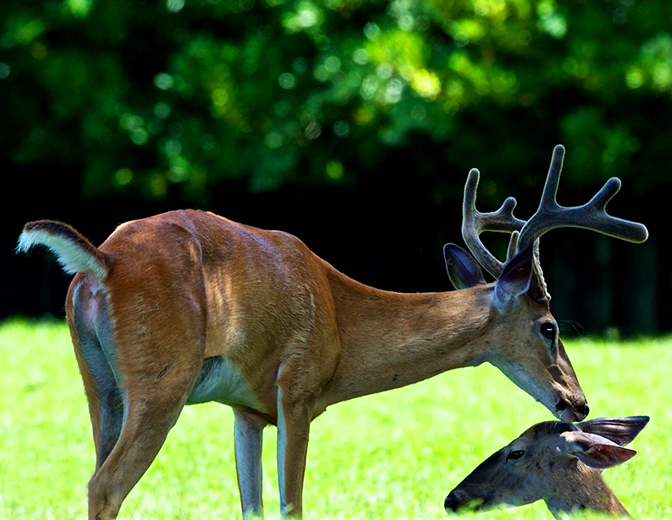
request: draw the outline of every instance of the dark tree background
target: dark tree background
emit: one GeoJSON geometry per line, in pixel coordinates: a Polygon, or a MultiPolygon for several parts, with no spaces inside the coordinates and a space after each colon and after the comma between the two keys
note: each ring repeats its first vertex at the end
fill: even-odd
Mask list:
{"type": "Polygon", "coordinates": [[[672,329],[671,250],[667,237],[672,128],[672,3],[662,0],[369,0],[50,0],[4,0],[0,6],[0,164],[4,179],[0,209],[0,315],[61,316],[68,279],[47,254],[16,257],[12,252],[23,223],[42,218],[66,220],[98,244],[121,222],[180,207],[200,207],[249,224],[291,232],[339,269],[365,283],[398,291],[449,290],[440,249],[446,240],[460,243],[461,193],[468,170],[477,166],[482,173],[478,207],[492,211],[510,194],[519,198],[518,218],[528,218],[536,208],[553,146],[562,142],[568,150],[559,196],[561,205],[584,204],[611,175],[621,177],[625,187],[608,208],[612,214],[646,223],[652,236],[645,245],[632,245],[579,230],[557,230],[542,239],[542,257],[556,316],[570,325],[564,334],[652,334],[672,329]]]}

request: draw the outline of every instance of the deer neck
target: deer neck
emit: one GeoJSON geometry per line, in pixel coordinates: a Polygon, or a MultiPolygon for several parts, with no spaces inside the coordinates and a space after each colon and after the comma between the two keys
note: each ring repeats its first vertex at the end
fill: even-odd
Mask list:
{"type": "MultiPolygon", "coordinates": [[[[569,485],[564,489],[557,490],[553,496],[545,500],[548,508],[555,518],[561,518],[563,512],[568,512],[586,509],[608,514],[614,516],[631,516],[601,476],[601,471],[583,466],[584,471],[579,481],[580,485],[569,485]]],[[[566,479],[565,482],[577,481],[574,479],[566,479]]]]}
{"type": "Polygon", "coordinates": [[[341,350],[339,365],[324,396],[325,405],[414,383],[454,368],[477,365],[483,362],[487,345],[487,330],[490,324],[490,286],[443,293],[405,294],[382,291],[368,287],[353,280],[340,278],[331,280],[341,350]]]}

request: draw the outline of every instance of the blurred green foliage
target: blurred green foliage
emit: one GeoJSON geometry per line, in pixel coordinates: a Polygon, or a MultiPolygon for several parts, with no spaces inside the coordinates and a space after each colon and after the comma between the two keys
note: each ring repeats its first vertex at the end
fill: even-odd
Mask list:
{"type": "MultiPolygon", "coordinates": [[[[535,183],[524,174],[531,160],[547,163],[553,143],[562,142],[568,149],[567,183],[577,186],[599,183],[613,174],[627,179],[630,189],[644,190],[670,182],[663,165],[672,138],[669,120],[672,85],[672,2],[654,0],[316,0],[3,0],[0,10],[0,144],[9,164],[17,168],[48,164],[56,173],[80,176],[84,196],[132,194],[161,201],[172,189],[191,202],[206,202],[209,188],[229,178],[246,184],[251,191],[269,191],[289,183],[353,185],[368,170],[378,167],[390,149],[406,149],[413,155],[414,136],[428,142],[439,156],[428,163],[459,166],[459,183],[472,165],[500,174],[497,183],[535,183]]],[[[412,162],[413,168],[428,161],[424,151],[412,162]]],[[[499,187],[493,181],[485,193],[495,194],[499,187]]]]}

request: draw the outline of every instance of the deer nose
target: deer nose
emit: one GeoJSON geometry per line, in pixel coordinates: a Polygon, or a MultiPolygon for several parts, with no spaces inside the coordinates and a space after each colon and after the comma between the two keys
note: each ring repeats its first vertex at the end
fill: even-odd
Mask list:
{"type": "Polygon", "coordinates": [[[455,512],[457,511],[459,507],[459,503],[458,502],[452,495],[448,495],[445,500],[444,505],[446,511],[449,512],[455,512]]]}
{"type": "Polygon", "coordinates": [[[583,407],[580,407],[580,412],[584,414],[584,420],[589,414],[590,409],[588,404],[586,402],[583,407]]]}
{"type": "Polygon", "coordinates": [[[556,412],[561,413],[563,416],[562,420],[566,422],[583,421],[588,415],[590,410],[587,402],[580,403],[572,405],[573,404],[564,399],[560,399],[556,406],[556,412]]]}

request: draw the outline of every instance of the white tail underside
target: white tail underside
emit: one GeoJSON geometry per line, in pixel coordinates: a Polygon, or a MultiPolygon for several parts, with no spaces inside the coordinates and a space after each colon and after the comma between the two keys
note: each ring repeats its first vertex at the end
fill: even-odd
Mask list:
{"type": "Polygon", "coordinates": [[[17,252],[27,252],[34,246],[41,245],[46,247],[54,253],[65,271],[70,274],[75,274],[81,272],[89,272],[100,278],[104,278],[107,274],[106,268],[98,262],[96,258],[91,255],[78,244],[68,238],[58,235],[54,235],[42,230],[36,230],[34,231],[24,231],[20,236],[17,248],[17,252]]]}

